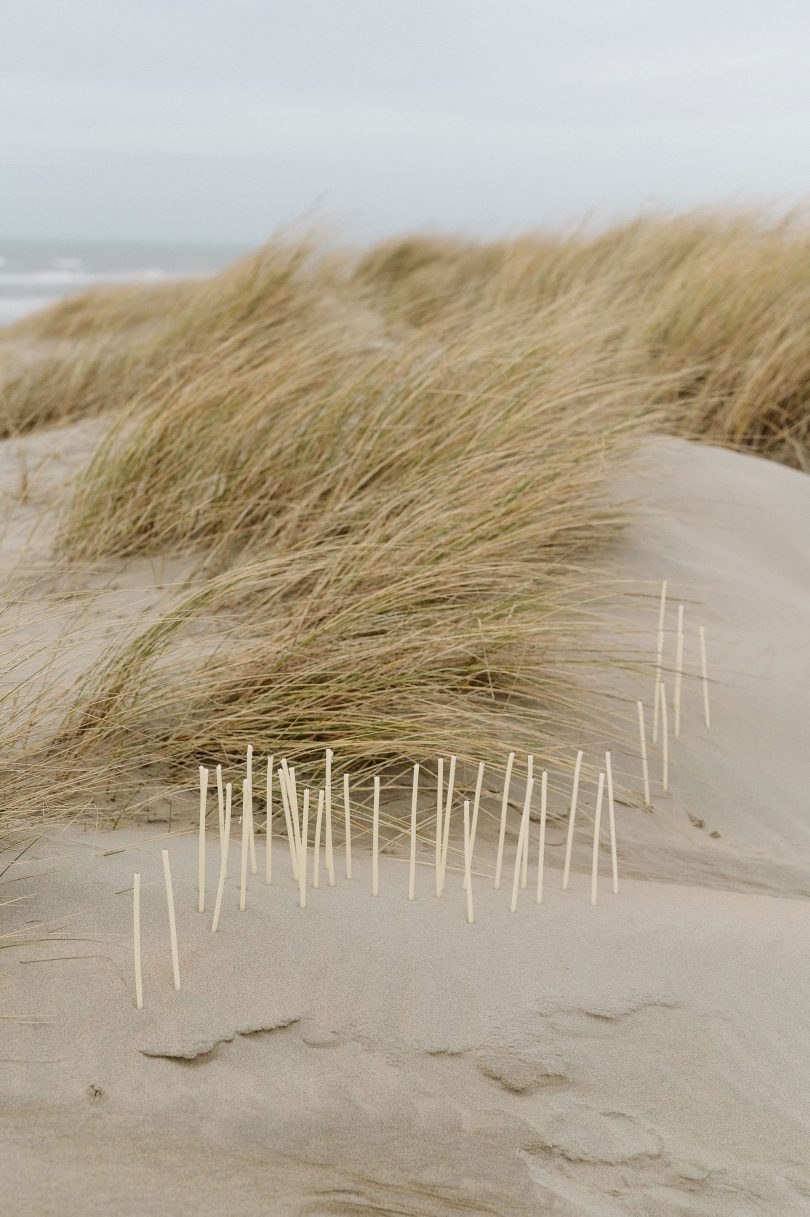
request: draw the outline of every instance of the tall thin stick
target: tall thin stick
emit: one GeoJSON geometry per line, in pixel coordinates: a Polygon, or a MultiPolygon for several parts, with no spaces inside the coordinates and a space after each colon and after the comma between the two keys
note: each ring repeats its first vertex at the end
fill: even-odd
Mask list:
{"type": "MultiPolygon", "coordinates": [[[[474,851],[481,794],[485,764],[483,761],[479,763],[474,797],[472,814],[471,831],[471,858],[474,858],[474,851]]],[[[466,891],[466,877],[465,875],[464,886],[466,891]]]]}
{"type": "Polygon", "coordinates": [[[229,781],[225,789],[225,806],[224,827],[223,848],[220,861],[220,870],[216,897],[214,915],[211,929],[212,933],[217,932],[221,909],[225,881],[227,877],[227,864],[229,845],[231,818],[232,785],[229,781]]]}
{"type": "Polygon", "coordinates": [[[299,894],[299,903],[301,909],[305,908],[306,904],[307,856],[310,790],[305,786],[303,797],[303,808],[298,859],[299,894]]]}
{"type": "Polygon", "coordinates": [[[379,815],[380,793],[380,777],[374,774],[373,818],[372,829],[372,895],[376,897],[379,893],[379,815]]]}
{"type": "Polygon", "coordinates": [[[658,726],[658,691],[661,679],[664,641],[664,626],[667,589],[667,579],[662,582],[659,611],[658,630],[654,699],[655,706],[653,728],[653,743],[657,742],[658,726]]]}
{"type": "Polygon", "coordinates": [[[412,901],[415,897],[416,841],[417,813],[419,769],[418,762],[413,768],[411,814],[410,837],[409,882],[408,898],[412,901]]]}
{"type": "Polygon", "coordinates": [[[205,910],[206,862],[206,829],[207,789],[209,772],[207,768],[200,766],[199,771],[200,794],[198,848],[198,911],[202,914],[205,910]]]}
{"type": "Polygon", "coordinates": [[[239,910],[245,912],[246,902],[247,871],[249,851],[249,843],[251,839],[251,821],[252,817],[251,800],[251,792],[248,780],[244,779],[242,783],[242,810],[241,843],[240,892],[239,910]]]}
{"type": "Polygon", "coordinates": [[[644,793],[644,803],[646,807],[650,807],[650,791],[646,739],[645,725],[643,703],[639,700],[637,705],[640,739],[640,746],[642,770],[644,793]]]}
{"type": "Polygon", "coordinates": [[[437,766],[437,799],[436,822],[435,855],[435,893],[438,898],[441,894],[441,872],[442,838],[443,787],[443,769],[444,765],[443,758],[439,756],[437,766]]]}
{"type": "Polygon", "coordinates": [[[511,913],[516,912],[520,881],[522,858],[523,851],[528,848],[528,831],[530,806],[534,783],[534,778],[530,777],[527,782],[526,790],[518,837],[513,877],[513,884],[511,904],[511,913]]]}
{"type": "Polygon", "coordinates": [[[218,806],[219,826],[220,860],[224,855],[226,858],[226,878],[227,876],[227,851],[225,845],[225,795],[224,790],[221,764],[217,764],[216,769],[216,775],[218,806]]]}
{"type": "Polygon", "coordinates": [[[274,757],[270,755],[267,760],[266,779],[266,807],[265,882],[269,886],[272,882],[272,844],[273,810],[272,785],[274,757]]]}
{"type": "Polygon", "coordinates": [[[300,816],[295,774],[295,769],[288,767],[286,759],[282,759],[282,771],[287,789],[288,799],[294,839],[296,858],[299,856],[301,844],[300,816]]]}
{"type": "Polygon", "coordinates": [[[467,916],[468,924],[473,924],[474,918],[471,877],[471,828],[470,807],[468,799],[463,801],[464,851],[464,863],[467,916]]]}
{"type": "Polygon", "coordinates": [[[446,797],[442,828],[443,834],[441,864],[441,871],[440,896],[443,892],[445,881],[448,852],[452,797],[454,790],[454,780],[457,757],[451,754],[446,797]]]}
{"type": "Polygon", "coordinates": [[[329,886],[335,886],[335,874],[333,852],[332,821],[332,765],[333,753],[332,749],[326,749],[326,756],[325,814],[325,855],[329,886]]]}
{"type": "Polygon", "coordinates": [[[538,867],[536,901],[538,904],[542,902],[543,890],[544,866],[547,810],[547,772],[544,768],[541,775],[541,802],[540,825],[540,834],[538,850],[538,867]]]}
{"type": "Polygon", "coordinates": [[[608,803],[610,841],[612,868],[612,889],[614,894],[618,893],[618,873],[616,839],[614,794],[612,774],[612,761],[610,749],[605,751],[605,768],[608,803]]]}
{"type": "Polygon", "coordinates": [[[562,889],[567,891],[570,875],[570,871],[578,793],[583,752],[581,750],[577,752],[572,789],[572,793],[569,816],[562,889]]]}
{"type": "Polygon", "coordinates": [[[298,877],[298,842],[292,826],[292,816],[288,791],[283,768],[277,768],[277,775],[285,818],[285,823],[290,855],[293,879],[297,881],[298,877]]]}
{"type": "Polygon", "coordinates": [[[349,780],[349,772],[343,774],[343,787],[345,834],[346,876],[347,880],[352,880],[352,837],[349,780]]]}
{"type": "Polygon", "coordinates": [[[601,771],[599,775],[596,808],[594,822],[594,828],[592,862],[591,905],[597,904],[598,857],[600,838],[600,830],[605,774],[601,771]]]}
{"type": "Polygon", "coordinates": [[[319,888],[319,865],[322,819],[324,811],[324,791],[319,789],[318,796],[315,836],[314,843],[313,878],[313,889],[319,888]]]}
{"type": "MultiPolygon", "coordinates": [[[[248,744],[246,756],[246,775],[248,787],[248,798],[247,803],[250,809],[249,820],[249,842],[251,873],[255,875],[258,871],[253,826],[253,746],[248,744]]],[[[244,806],[243,808],[243,820],[244,818],[244,806]]]]}
{"type": "Polygon", "coordinates": [[[669,769],[668,720],[666,698],[666,687],[664,682],[662,681],[660,688],[662,723],[662,790],[666,793],[669,787],[668,771],[669,769]]]}
{"type": "Polygon", "coordinates": [[[135,872],[133,890],[133,936],[136,1006],[138,1010],[143,1009],[142,966],[141,955],[140,918],[140,874],[135,872]]]}
{"type": "Polygon", "coordinates": [[[678,609],[678,619],[676,653],[676,665],[674,699],[674,734],[677,739],[680,735],[681,710],[684,652],[684,607],[682,603],[678,609]]]}
{"type": "Polygon", "coordinates": [[[166,891],[169,925],[171,951],[175,990],[179,991],[181,987],[180,979],[178,949],[172,882],[168,850],[163,848],[162,855],[164,876],[166,891]]]}
{"type": "MultiPolygon", "coordinates": [[[[529,847],[528,834],[527,836],[526,847],[523,852],[521,875],[521,888],[526,890],[528,881],[528,865],[529,847]]],[[[530,753],[527,757],[527,762],[528,778],[532,779],[534,775],[533,769],[534,763],[534,757],[530,753]]],[[[527,834],[530,833],[530,823],[527,828],[527,834]]]]}
{"type": "Polygon", "coordinates": [[[506,821],[511,773],[515,755],[514,752],[510,752],[508,757],[505,775],[502,800],[498,844],[494,885],[496,890],[500,888],[505,835],[506,821]]]}
{"type": "Polygon", "coordinates": [[[708,730],[711,726],[710,703],[705,633],[705,629],[703,625],[699,625],[699,631],[700,647],[704,713],[704,719],[708,730]]]}

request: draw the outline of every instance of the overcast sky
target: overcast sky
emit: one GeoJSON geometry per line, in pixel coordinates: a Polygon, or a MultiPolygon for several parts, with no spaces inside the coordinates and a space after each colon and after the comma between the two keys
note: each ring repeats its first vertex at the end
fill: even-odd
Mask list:
{"type": "Polygon", "coordinates": [[[410,227],[504,233],[593,214],[604,218],[657,204],[672,207],[727,201],[795,200],[810,193],[810,4],[806,0],[334,0],[3,0],[0,32],[0,233],[7,236],[258,242],[282,221],[321,217],[345,233],[372,236],[410,227]]]}

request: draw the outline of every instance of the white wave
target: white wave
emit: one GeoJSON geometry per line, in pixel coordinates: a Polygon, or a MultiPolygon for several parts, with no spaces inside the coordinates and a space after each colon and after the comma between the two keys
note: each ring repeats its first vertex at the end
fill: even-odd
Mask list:
{"type": "MultiPolygon", "coordinates": [[[[129,271],[113,272],[91,272],[79,269],[63,267],[53,269],[30,271],[7,271],[0,269],[0,288],[52,287],[61,288],[89,286],[111,283],[138,283],[159,282],[180,277],[157,267],[129,271]]],[[[196,273],[188,277],[199,277],[196,273]]]]}

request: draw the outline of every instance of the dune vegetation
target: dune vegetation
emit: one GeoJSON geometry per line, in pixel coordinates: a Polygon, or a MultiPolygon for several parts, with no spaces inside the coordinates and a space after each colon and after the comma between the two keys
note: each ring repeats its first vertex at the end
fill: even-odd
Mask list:
{"type": "MultiPolygon", "coordinates": [[[[418,237],[389,241],[358,254],[283,236],[209,281],[86,293],[7,329],[0,345],[0,430],[11,434],[88,415],[109,414],[109,423],[63,514],[56,544],[59,557],[77,569],[165,554],[190,556],[194,572],[159,616],[112,638],[100,659],[78,677],[53,740],[37,745],[42,763],[58,756],[63,791],[81,787],[88,772],[168,779],[199,762],[241,755],[247,742],[295,758],[313,778],[327,743],[359,772],[434,757],[439,749],[495,760],[508,745],[562,758],[584,705],[600,695],[594,675],[628,657],[592,652],[604,546],[620,519],[607,487],[642,436],[661,430],[756,451],[804,469],[810,460],[810,350],[804,340],[810,313],[810,236],[800,219],[696,215],[641,220],[594,235],[578,232],[489,243],[418,237]]],[[[622,729],[618,710],[604,715],[606,738],[622,729]]]]}

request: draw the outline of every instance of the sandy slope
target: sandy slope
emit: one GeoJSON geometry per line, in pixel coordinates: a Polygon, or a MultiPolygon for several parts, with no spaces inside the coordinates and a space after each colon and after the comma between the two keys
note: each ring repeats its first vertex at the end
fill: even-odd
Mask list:
{"type": "MultiPolygon", "coordinates": [[[[172,989],[158,835],[63,833],[32,863],[18,865],[6,894],[27,898],[3,910],[23,940],[50,928],[49,940],[2,951],[0,994],[4,1048],[0,1065],[0,1165],[14,1212],[37,1214],[133,1213],[213,1214],[593,1214],[787,1215],[810,1213],[810,1040],[808,820],[801,746],[808,719],[810,564],[810,479],[756,459],[674,442],[646,453],[631,491],[647,493],[652,509],[615,548],[614,569],[647,594],[629,611],[639,627],[639,654],[654,649],[656,583],[663,576],[687,606],[687,622],[707,625],[713,676],[713,730],[702,728],[699,689],[692,677],[685,691],[683,737],[672,743],[672,794],[653,788],[654,812],[619,807],[622,890],[614,897],[604,876],[597,908],[588,903],[588,832],[580,836],[571,891],[560,891],[560,830],[551,832],[546,898],[539,909],[528,891],[510,916],[508,890],[492,891],[485,833],[475,884],[476,924],[467,926],[458,874],[437,903],[428,869],[420,868],[417,901],[408,903],[403,861],[384,858],[380,898],[370,896],[368,864],[357,861],[354,881],[310,894],[308,909],[299,911],[285,846],[276,848],[273,886],[252,879],[247,912],[238,912],[235,851],[220,933],[196,911],[194,839],[171,834],[184,990],[172,989]],[[143,872],[146,1010],[132,1008],[130,939],[131,875],[143,872]]],[[[631,746],[615,763],[631,801],[639,792],[638,756],[631,746]]],[[[623,691],[650,700],[642,678],[623,691]]],[[[212,889],[217,850],[210,838],[208,871],[212,889]]]]}

